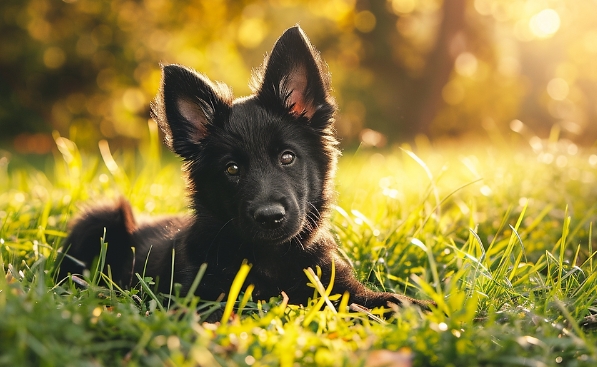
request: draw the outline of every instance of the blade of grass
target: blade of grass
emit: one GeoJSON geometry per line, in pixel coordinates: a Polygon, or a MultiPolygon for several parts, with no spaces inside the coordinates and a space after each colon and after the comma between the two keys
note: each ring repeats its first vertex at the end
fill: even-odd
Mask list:
{"type": "Polygon", "coordinates": [[[238,308],[238,314],[241,315],[249,300],[251,297],[253,289],[254,291],[254,286],[253,284],[249,284],[246,289],[244,293],[238,308]]]}
{"type": "Polygon", "coordinates": [[[207,268],[207,263],[203,263],[200,267],[189,289],[187,294],[184,299],[183,302],[184,305],[188,305],[194,295],[199,284],[204,275],[207,268]]]}
{"type": "Polygon", "coordinates": [[[105,264],[107,249],[108,244],[105,242],[106,234],[106,228],[104,228],[103,236],[100,241],[100,251],[92,277],[91,284],[97,285],[100,278],[100,275],[103,271],[105,264]]]}
{"type": "Polygon", "coordinates": [[[240,269],[236,275],[233,281],[228,295],[226,304],[221,320],[221,324],[226,324],[230,317],[231,316],[235,300],[237,299],[246,278],[252,266],[244,261],[240,269]]]}
{"type": "Polygon", "coordinates": [[[169,288],[169,293],[170,297],[168,297],[167,310],[170,310],[171,299],[174,281],[174,276],[175,256],[175,250],[173,246],[172,250],[171,267],[171,272],[169,288]]]}
{"type": "Polygon", "coordinates": [[[143,289],[150,297],[156,304],[160,311],[165,312],[166,310],[161,303],[157,297],[146,282],[141,276],[139,273],[135,273],[136,276],[139,281],[139,283],[143,289]]]}

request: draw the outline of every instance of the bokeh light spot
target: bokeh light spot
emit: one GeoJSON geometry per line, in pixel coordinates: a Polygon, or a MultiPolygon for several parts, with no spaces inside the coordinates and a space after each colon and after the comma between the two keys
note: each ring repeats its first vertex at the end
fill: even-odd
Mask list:
{"type": "Polygon", "coordinates": [[[117,74],[115,70],[111,68],[107,68],[102,70],[98,73],[97,79],[96,77],[97,84],[101,89],[107,91],[111,90],[115,87],[116,83],[117,74]]]}
{"type": "Polygon", "coordinates": [[[376,17],[372,12],[368,11],[362,11],[357,13],[354,20],[355,26],[360,32],[366,33],[370,32],[375,28],[376,24],[376,17]]]}
{"type": "Polygon", "coordinates": [[[478,67],[478,62],[476,57],[471,53],[467,52],[463,52],[456,58],[455,63],[455,69],[457,73],[463,76],[467,76],[469,77],[473,76],[476,72],[478,67]]]}
{"type": "Polygon", "coordinates": [[[252,48],[256,47],[261,44],[267,33],[267,26],[263,19],[259,18],[250,18],[243,21],[240,26],[238,32],[238,40],[241,45],[247,48],[252,48]]]}
{"type": "Polygon", "coordinates": [[[57,47],[50,47],[44,52],[43,59],[44,63],[47,68],[54,69],[58,68],[63,65],[66,60],[66,56],[64,52],[61,48],[57,47]]]}
{"type": "Polygon", "coordinates": [[[97,51],[98,47],[97,43],[91,35],[87,34],[82,34],[79,38],[76,44],[76,51],[78,55],[82,56],[86,56],[93,55],[97,51]]]}
{"type": "Polygon", "coordinates": [[[124,93],[122,99],[123,104],[126,109],[132,112],[138,112],[144,108],[146,104],[145,96],[141,90],[136,88],[128,88],[124,93]]]}
{"type": "Polygon", "coordinates": [[[509,55],[506,55],[499,60],[498,69],[502,75],[511,77],[516,76],[520,73],[520,64],[517,58],[509,55]]]}
{"type": "Polygon", "coordinates": [[[522,121],[515,119],[510,122],[510,129],[515,132],[519,133],[523,131],[525,127],[522,121]]]}
{"type": "Polygon", "coordinates": [[[387,139],[383,134],[374,130],[366,128],[362,130],[360,136],[362,145],[368,147],[382,147],[386,145],[387,139]]]}
{"type": "Polygon", "coordinates": [[[569,93],[569,85],[564,79],[560,78],[552,78],[548,83],[547,88],[547,92],[552,99],[559,101],[566,99],[569,93]]]}
{"type": "Polygon", "coordinates": [[[538,13],[533,16],[530,20],[529,25],[531,31],[536,37],[543,38],[548,38],[552,36],[557,32],[560,27],[560,16],[555,10],[551,9],[544,9],[538,13]]]}
{"type": "Polygon", "coordinates": [[[446,84],[442,90],[442,96],[445,102],[450,105],[455,105],[463,101],[464,97],[465,91],[463,87],[459,82],[453,80],[446,84]]]}
{"type": "Polygon", "coordinates": [[[480,190],[481,194],[487,197],[492,195],[493,191],[489,186],[485,185],[480,188],[480,190]]]}
{"type": "Polygon", "coordinates": [[[584,37],[584,47],[586,51],[593,54],[597,53],[597,30],[590,30],[584,37]]]}
{"type": "Polygon", "coordinates": [[[474,3],[474,7],[477,12],[482,15],[490,15],[491,13],[491,4],[490,0],[475,0],[474,3]]]}
{"type": "Polygon", "coordinates": [[[411,13],[415,8],[415,0],[392,0],[392,8],[395,14],[404,14],[411,13]]]}

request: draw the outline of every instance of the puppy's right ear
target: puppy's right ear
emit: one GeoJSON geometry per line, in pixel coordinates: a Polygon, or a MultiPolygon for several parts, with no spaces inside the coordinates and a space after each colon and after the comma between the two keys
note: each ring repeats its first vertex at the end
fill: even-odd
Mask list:
{"type": "Polygon", "coordinates": [[[162,77],[161,86],[155,99],[151,104],[151,115],[165,134],[165,142],[170,149],[185,159],[190,159],[198,152],[201,141],[209,134],[210,127],[228,118],[232,101],[232,95],[230,89],[225,84],[214,84],[206,77],[188,68],[178,65],[167,65],[162,67],[162,77]]]}

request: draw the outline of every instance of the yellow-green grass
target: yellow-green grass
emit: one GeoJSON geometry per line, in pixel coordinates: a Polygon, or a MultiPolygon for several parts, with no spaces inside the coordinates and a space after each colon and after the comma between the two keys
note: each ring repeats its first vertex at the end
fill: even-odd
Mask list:
{"type": "MultiPolygon", "coordinates": [[[[374,314],[350,312],[340,295],[314,293],[312,304],[302,307],[287,305],[283,297],[259,303],[233,285],[229,303],[178,297],[176,284],[170,297],[153,293],[151,279],[138,274],[139,285],[125,292],[109,282],[109,270],[101,263],[77,287],[72,279],[55,279],[56,252],[65,236],[68,220],[85,205],[123,195],[131,200],[137,212],[155,215],[187,211],[179,161],[161,148],[154,128],[146,145],[136,151],[112,151],[103,141],[97,154],[81,154],[72,141],[56,136],[57,153],[36,169],[14,157],[0,169],[0,365],[26,366],[137,365],[225,366],[244,365],[310,365],[381,366],[385,360],[396,366],[513,366],[594,365],[597,361],[597,336],[593,333],[597,279],[592,255],[596,237],[592,228],[597,218],[597,149],[579,148],[566,141],[533,141],[532,148],[507,144],[487,145],[462,144],[432,147],[425,142],[393,149],[344,151],[337,174],[337,207],[332,216],[330,228],[336,235],[344,256],[353,263],[357,276],[369,286],[436,301],[439,307],[429,314],[412,307],[399,309],[393,318],[382,320],[374,314]],[[200,318],[218,308],[224,311],[223,323],[203,324],[200,318]],[[331,309],[324,298],[340,300],[331,309]]],[[[306,272],[305,283],[318,283],[312,273],[306,272]]],[[[249,268],[239,270],[239,283],[249,268]]]]}

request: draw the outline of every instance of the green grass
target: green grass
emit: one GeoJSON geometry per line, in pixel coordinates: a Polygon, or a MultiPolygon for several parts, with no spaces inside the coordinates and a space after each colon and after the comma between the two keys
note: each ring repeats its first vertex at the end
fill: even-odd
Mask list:
{"type": "Polygon", "coordinates": [[[353,263],[358,277],[372,287],[437,301],[439,309],[426,314],[413,307],[401,308],[392,319],[380,320],[376,316],[347,311],[346,304],[318,311],[312,305],[326,301],[314,290],[313,304],[304,308],[286,304],[282,297],[257,304],[248,293],[231,292],[234,303],[209,302],[192,297],[173,297],[162,305],[162,296],[151,292],[151,280],[139,274],[139,285],[130,291],[98,286],[110,271],[88,273],[86,287],[75,287],[72,281],[54,278],[56,252],[65,236],[67,222],[86,203],[125,195],[139,213],[157,214],[185,212],[185,194],[178,161],[161,150],[154,128],[148,143],[137,152],[113,152],[102,142],[100,155],[81,155],[72,141],[56,136],[58,151],[40,171],[13,158],[9,164],[0,165],[0,365],[23,366],[171,365],[190,366],[278,365],[357,366],[411,366],[555,366],[589,366],[597,364],[597,336],[592,330],[597,324],[586,317],[597,312],[597,259],[593,258],[596,236],[594,227],[597,217],[597,150],[580,149],[564,141],[534,142],[533,149],[506,145],[465,145],[431,148],[426,142],[390,151],[345,152],[337,174],[338,206],[330,223],[345,256],[353,263]],[[199,319],[221,306],[226,323],[204,324],[199,319]]]}

